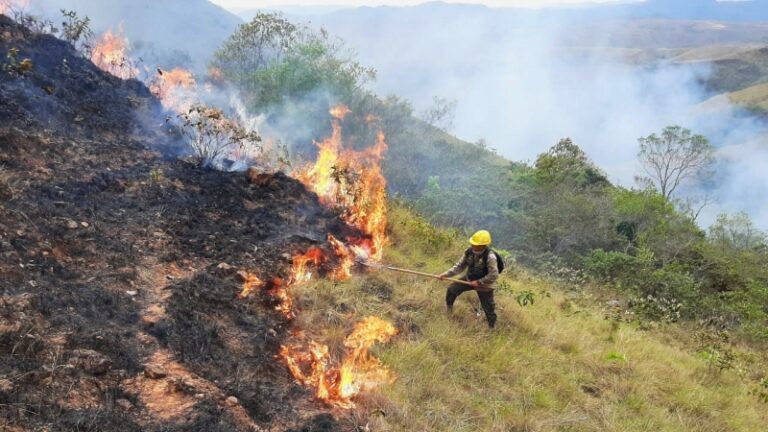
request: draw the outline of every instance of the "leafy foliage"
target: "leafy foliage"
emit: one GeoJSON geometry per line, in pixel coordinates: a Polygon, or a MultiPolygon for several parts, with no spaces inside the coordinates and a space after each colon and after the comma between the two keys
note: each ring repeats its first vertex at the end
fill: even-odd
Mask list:
{"type": "Polygon", "coordinates": [[[82,52],[87,52],[91,44],[94,37],[94,33],[90,27],[91,21],[89,17],[82,18],[74,11],[61,9],[61,13],[63,17],[62,27],[60,36],[64,40],[70,43],[82,52]]]}
{"type": "Polygon", "coordinates": [[[768,247],[768,238],[766,234],[756,228],[746,213],[741,212],[734,215],[723,214],[718,217],[716,222],[709,228],[709,236],[711,241],[718,246],[746,251],[764,248],[768,247]]]}
{"type": "Polygon", "coordinates": [[[255,111],[273,109],[292,99],[298,100],[316,92],[324,91],[343,101],[349,102],[355,93],[366,82],[375,76],[375,72],[355,61],[351,52],[345,49],[341,41],[333,38],[325,30],[313,31],[307,26],[293,24],[279,13],[259,13],[248,23],[242,25],[224,44],[216,53],[213,66],[223,72],[223,77],[239,86],[249,97],[249,108],[255,111]]]}
{"type": "Polygon", "coordinates": [[[12,76],[22,76],[32,71],[34,66],[30,58],[25,58],[19,61],[19,50],[15,48],[11,48],[6,54],[5,61],[0,66],[4,72],[12,76]]]}

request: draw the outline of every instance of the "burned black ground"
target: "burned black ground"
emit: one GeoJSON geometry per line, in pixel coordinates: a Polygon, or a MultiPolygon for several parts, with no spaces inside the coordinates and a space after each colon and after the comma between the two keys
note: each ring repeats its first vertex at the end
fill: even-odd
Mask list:
{"type": "Polygon", "coordinates": [[[22,74],[3,73],[0,82],[0,424],[3,430],[124,431],[340,430],[340,426],[326,408],[312,401],[308,391],[296,385],[275,356],[291,322],[274,309],[275,299],[263,291],[241,300],[238,271],[248,271],[266,279],[286,275],[293,252],[324,243],[328,232],[342,239],[352,231],[300,184],[283,174],[267,175],[254,183],[244,174],[204,170],[187,161],[168,157],[177,150],[178,140],[164,129],[158,102],[138,81],[123,81],[102,72],[60,40],[33,34],[0,16],[0,54],[17,47],[19,59],[31,58],[33,71],[22,74]],[[146,365],[160,360],[170,371],[160,387],[143,373],[146,365]],[[163,414],[155,388],[165,389],[158,396],[190,404],[176,415],[163,414]]]}

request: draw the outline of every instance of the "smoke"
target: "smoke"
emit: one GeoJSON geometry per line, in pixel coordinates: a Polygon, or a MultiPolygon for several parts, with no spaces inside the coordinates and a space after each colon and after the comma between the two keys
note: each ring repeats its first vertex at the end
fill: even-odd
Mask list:
{"type": "Polygon", "coordinates": [[[129,37],[132,49],[148,64],[160,66],[166,69],[181,67],[194,70],[198,72],[204,72],[212,54],[237,27],[242,21],[236,16],[205,0],[164,0],[160,1],[142,0],[23,0],[31,4],[27,10],[33,14],[45,16],[56,24],[61,24],[61,9],[76,11],[82,17],[86,16],[90,18],[93,31],[98,34],[121,27],[129,37]]]}
{"type": "MultiPolygon", "coordinates": [[[[699,84],[711,74],[705,63],[674,63],[673,58],[684,51],[665,50],[663,46],[648,50],[633,47],[651,46],[656,38],[671,39],[658,31],[674,32],[677,46],[686,46],[685,22],[659,29],[659,23],[629,22],[617,17],[608,21],[589,21],[584,13],[578,20],[563,14],[434,4],[411,8],[381,8],[344,11],[317,18],[317,23],[348,42],[359,54],[361,61],[378,69],[378,78],[373,89],[380,94],[399,94],[412,100],[417,111],[428,107],[435,95],[458,100],[454,133],[469,142],[484,138],[490,147],[511,160],[531,160],[564,137],[571,137],[609,176],[613,182],[626,187],[634,186],[634,176],[643,173],[637,163],[638,139],[675,123],[706,135],[719,150],[718,176],[700,187],[688,191],[693,195],[708,195],[713,202],[701,215],[700,223],[706,227],[719,212],[747,211],[761,228],[768,228],[768,187],[760,169],[768,159],[767,126],[741,115],[739,110],[726,103],[715,107],[700,104],[709,98],[699,84]]],[[[696,39],[706,30],[697,27],[696,39]]]]}

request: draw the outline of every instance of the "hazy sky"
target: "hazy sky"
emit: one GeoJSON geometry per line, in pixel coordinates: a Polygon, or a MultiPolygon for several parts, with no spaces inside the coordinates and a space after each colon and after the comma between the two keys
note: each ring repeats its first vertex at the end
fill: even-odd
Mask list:
{"type": "MultiPolygon", "coordinates": [[[[422,0],[308,0],[210,0],[226,8],[269,7],[289,5],[305,5],[320,6],[325,5],[364,6],[377,6],[382,5],[403,6],[419,4],[426,2],[422,0]]],[[[531,7],[558,4],[569,4],[599,2],[613,2],[618,0],[447,0],[448,3],[481,4],[497,7],[510,6],[518,6],[531,7]]]]}

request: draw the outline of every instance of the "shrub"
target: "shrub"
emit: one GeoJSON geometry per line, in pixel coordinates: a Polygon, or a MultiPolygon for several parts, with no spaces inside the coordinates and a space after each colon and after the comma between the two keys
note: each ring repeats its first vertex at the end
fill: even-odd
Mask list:
{"type": "Polygon", "coordinates": [[[260,136],[255,132],[247,130],[234,121],[226,117],[222,110],[197,104],[193,106],[186,112],[177,116],[182,122],[182,133],[188,137],[191,147],[201,166],[206,167],[219,162],[221,157],[227,152],[250,143],[254,144],[261,141],[260,136]]]}
{"type": "Polygon", "coordinates": [[[608,252],[601,249],[594,250],[584,258],[584,267],[588,275],[604,281],[614,281],[620,278],[625,277],[641,266],[640,260],[636,257],[620,252],[608,252]]]}

